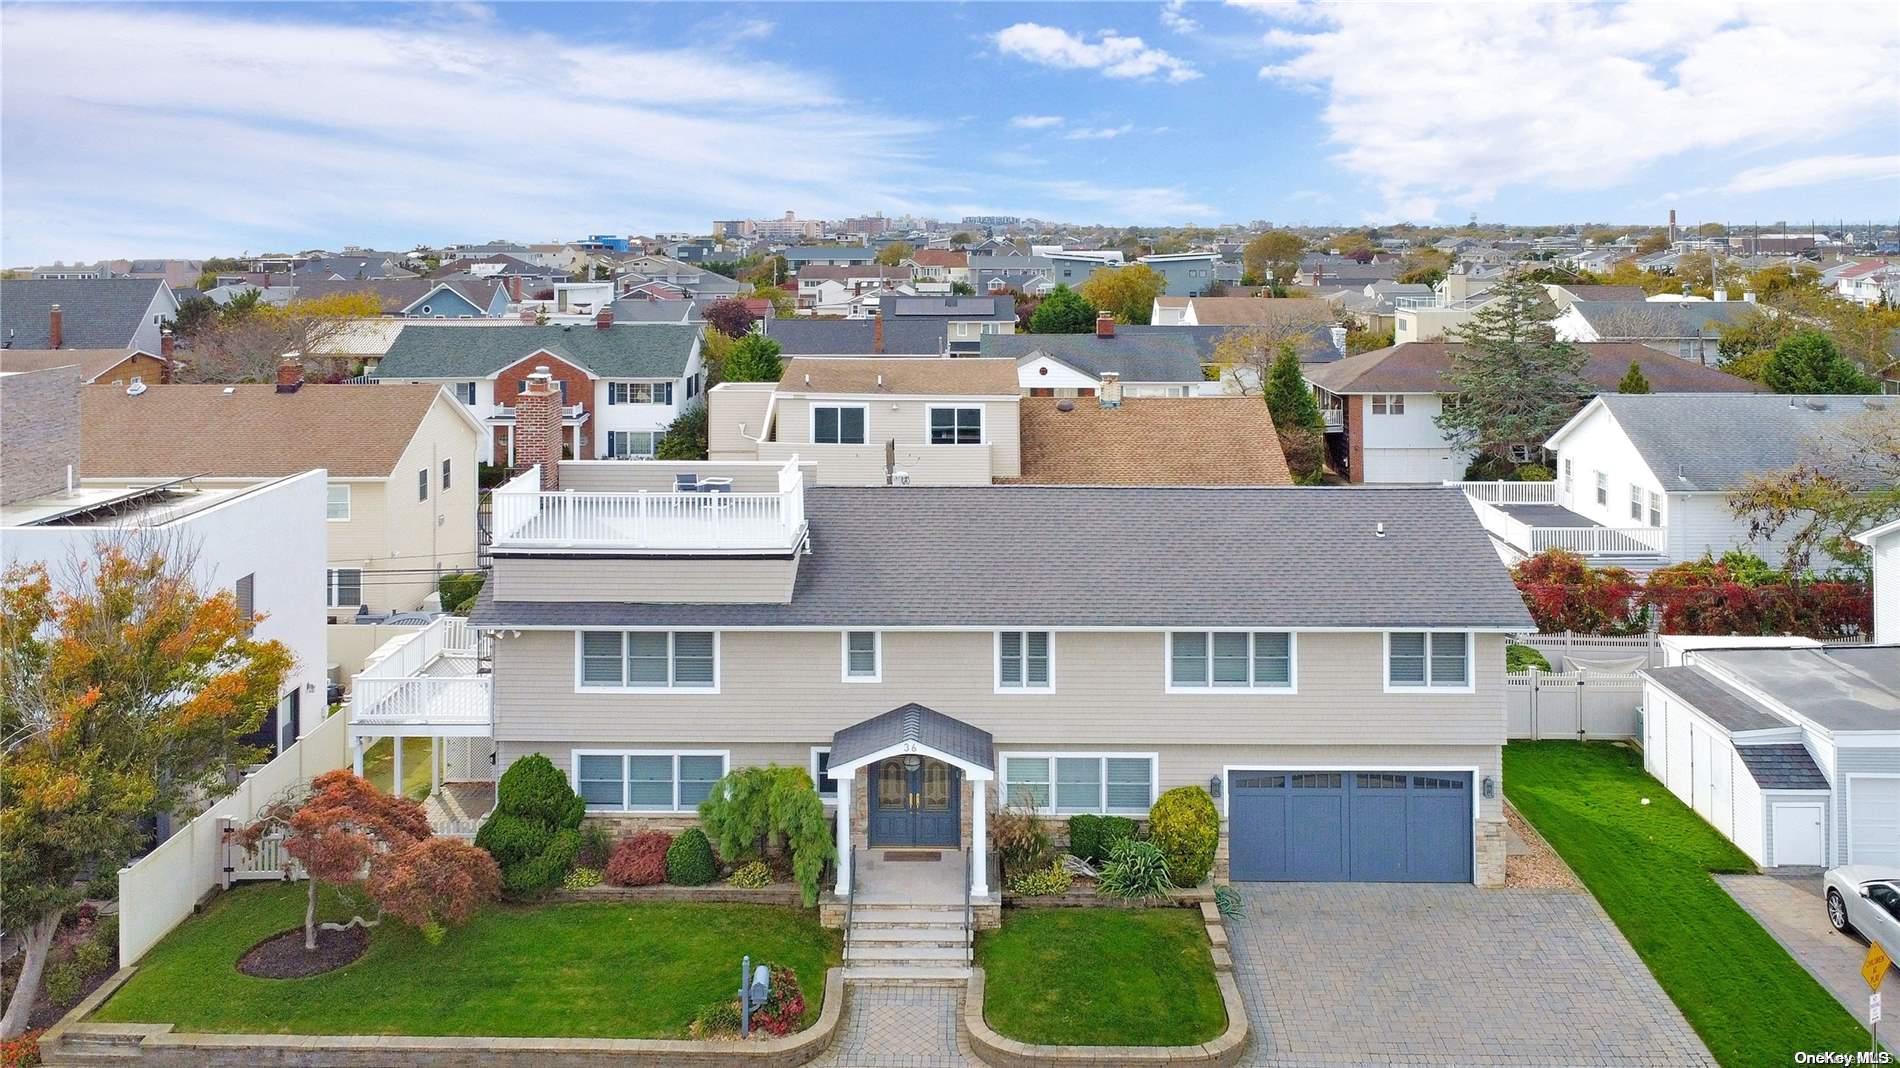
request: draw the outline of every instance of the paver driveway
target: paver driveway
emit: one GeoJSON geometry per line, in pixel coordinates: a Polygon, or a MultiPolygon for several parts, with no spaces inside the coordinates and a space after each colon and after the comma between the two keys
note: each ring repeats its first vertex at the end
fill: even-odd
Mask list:
{"type": "Polygon", "coordinates": [[[1240,884],[1246,915],[1228,922],[1233,958],[1255,1037],[1247,1064],[1266,1066],[1540,1066],[1635,1068],[1714,1065],[1712,1057],[1596,902],[1582,891],[1481,890],[1472,886],[1397,884],[1240,884]]]}

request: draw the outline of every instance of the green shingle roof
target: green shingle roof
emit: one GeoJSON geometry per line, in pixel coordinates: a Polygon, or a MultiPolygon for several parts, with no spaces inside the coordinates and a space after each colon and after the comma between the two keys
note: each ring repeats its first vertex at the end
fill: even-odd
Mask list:
{"type": "Polygon", "coordinates": [[[604,378],[677,378],[684,373],[701,328],[693,324],[630,324],[599,328],[590,323],[571,325],[470,327],[406,323],[373,373],[379,378],[477,378],[491,375],[542,349],[604,378]]]}

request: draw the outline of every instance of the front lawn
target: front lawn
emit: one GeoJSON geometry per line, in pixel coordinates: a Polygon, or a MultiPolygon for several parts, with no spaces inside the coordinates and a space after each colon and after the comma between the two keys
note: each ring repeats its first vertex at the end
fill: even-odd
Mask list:
{"type": "Polygon", "coordinates": [[[1171,908],[1036,908],[1007,910],[1002,928],[979,935],[976,962],[986,970],[984,1017],[992,1028],[1006,1037],[1030,1043],[1076,1045],[1192,1045],[1217,1037],[1227,1026],[1223,999],[1215,980],[1208,940],[1199,910],[1171,908]]]}
{"type": "Polygon", "coordinates": [[[1559,853],[1591,891],[1720,1062],[1726,1067],[1791,1065],[1796,1050],[1850,1052],[1867,1047],[1867,1031],[1709,876],[1710,871],[1753,871],[1749,858],[1645,772],[1636,751],[1609,743],[1511,742],[1503,752],[1506,796],[1559,853]]]}
{"type": "Polygon", "coordinates": [[[334,972],[294,981],[253,978],[238,974],[234,963],[254,942],[302,923],[306,889],[302,883],[249,886],[221,896],[201,915],[180,926],[144,958],[137,973],[95,1016],[100,1021],[172,1023],[182,1031],[314,1034],[642,1038],[682,1037],[700,1008],[736,993],[741,955],[794,968],[808,1004],[807,1023],[816,1018],[822,1001],[825,971],[840,962],[839,936],[818,926],[815,913],[757,905],[597,903],[491,907],[435,947],[392,920],[377,927],[364,958],[334,972]]]}

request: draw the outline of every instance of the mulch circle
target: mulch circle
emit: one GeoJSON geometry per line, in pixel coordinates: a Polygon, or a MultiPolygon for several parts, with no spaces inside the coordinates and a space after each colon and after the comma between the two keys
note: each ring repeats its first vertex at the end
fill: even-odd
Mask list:
{"type": "Polygon", "coordinates": [[[304,948],[304,929],[299,927],[278,933],[252,946],[238,961],[237,968],[243,974],[259,978],[286,979],[309,977],[341,968],[359,959],[368,950],[370,931],[359,926],[340,931],[321,929],[317,930],[317,947],[313,952],[304,948]]]}

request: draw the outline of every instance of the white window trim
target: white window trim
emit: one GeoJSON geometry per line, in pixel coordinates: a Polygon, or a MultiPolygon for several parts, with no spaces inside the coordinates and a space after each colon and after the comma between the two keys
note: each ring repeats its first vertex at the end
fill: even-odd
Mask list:
{"type": "Polygon", "coordinates": [[[876,630],[848,629],[840,632],[841,654],[841,681],[848,684],[867,684],[880,683],[882,679],[882,632],[876,630]],[[870,633],[873,637],[874,668],[871,676],[853,676],[850,672],[850,637],[851,633],[870,633]]]}
{"type": "Polygon", "coordinates": [[[325,580],[325,609],[338,608],[357,609],[363,605],[363,580],[364,568],[327,568],[325,580]],[[357,604],[349,605],[338,603],[337,598],[340,587],[338,576],[343,572],[355,572],[357,576],[357,594],[359,599],[357,604]]]}
{"type": "Polygon", "coordinates": [[[353,512],[353,487],[345,484],[331,482],[326,485],[326,522],[350,522],[353,512]],[[329,495],[340,489],[342,493],[343,516],[333,516],[328,513],[330,504],[329,495]]]}
{"type": "MultiPolygon", "coordinates": [[[[812,779],[815,787],[822,787],[822,782],[819,777],[818,758],[821,753],[828,754],[832,751],[830,746],[813,746],[809,748],[808,765],[808,772],[812,779]]],[[[830,796],[820,793],[821,802],[825,805],[835,808],[838,803],[838,795],[835,787],[833,792],[830,796]]]]}
{"type": "Polygon", "coordinates": [[[1087,751],[1054,750],[1050,751],[1003,751],[998,753],[997,788],[999,806],[1014,804],[1009,794],[1008,761],[1012,759],[1045,759],[1049,761],[1049,806],[1031,808],[1037,814],[1047,816],[1085,814],[1120,815],[1146,815],[1161,792],[1160,786],[1158,753],[1134,751],[1087,751]],[[1096,759],[1100,764],[1099,795],[1102,803],[1093,809],[1061,808],[1056,804],[1058,773],[1057,759],[1096,759]],[[1138,808],[1109,808],[1106,804],[1107,785],[1106,760],[1111,759],[1146,759],[1150,765],[1149,804],[1138,808]]]}
{"type": "Polygon", "coordinates": [[[660,813],[675,813],[695,810],[696,806],[684,809],[680,806],[680,757],[716,756],[721,759],[721,779],[731,772],[730,750],[644,750],[572,749],[570,756],[570,785],[578,793],[580,789],[579,761],[582,756],[616,756],[622,758],[622,798],[619,808],[586,806],[588,812],[660,813]],[[637,809],[630,807],[630,785],[625,758],[636,756],[671,756],[673,763],[672,783],[673,807],[662,809],[645,808],[637,809]]]}
{"type": "MultiPolygon", "coordinates": [[[[871,439],[868,403],[852,402],[824,401],[826,402],[812,402],[807,408],[809,444],[862,446],[869,443],[871,439]],[[863,412],[864,442],[819,442],[816,437],[816,411],[821,408],[832,408],[841,409],[854,408],[863,412]]],[[[842,421],[840,417],[840,436],[842,436],[842,421]]]]}
{"type": "Polygon", "coordinates": [[[1052,630],[1006,628],[993,631],[992,669],[994,693],[1000,695],[1049,694],[1056,692],[1056,633],[1052,630]],[[1024,666],[1024,686],[1005,686],[1001,681],[1001,654],[1000,647],[1001,635],[1006,632],[1024,634],[1023,656],[1024,666]],[[1048,645],[1048,683],[1043,686],[1032,686],[1027,683],[1027,636],[1031,633],[1043,633],[1047,635],[1048,645]]]}
{"type": "Polygon", "coordinates": [[[1298,632],[1288,630],[1228,628],[1197,629],[1181,628],[1161,631],[1162,643],[1164,692],[1168,694],[1197,695],[1255,694],[1298,695],[1298,632]],[[1241,633],[1249,635],[1249,683],[1244,686],[1216,686],[1212,684],[1212,635],[1217,633],[1241,633]],[[1208,686],[1177,686],[1172,678],[1172,636],[1176,633],[1200,633],[1208,636],[1208,686]],[[1286,686],[1260,686],[1252,683],[1254,654],[1252,637],[1253,633],[1284,633],[1288,635],[1289,681],[1286,686]]]}
{"type": "Polygon", "coordinates": [[[925,421],[923,429],[923,441],[926,447],[941,448],[966,448],[971,446],[967,443],[938,444],[931,442],[932,414],[937,410],[946,410],[955,411],[974,408],[979,412],[980,426],[980,439],[975,444],[979,446],[987,446],[991,442],[988,434],[990,422],[986,405],[979,403],[965,403],[961,404],[929,404],[925,406],[925,421]]]}
{"type": "MultiPolygon", "coordinates": [[[[687,686],[628,686],[586,685],[583,681],[584,662],[583,657],[584,633],[660,633],[668,635],[668,667],[669,681],[674,677],[677,660],[672,635],[681,632],[706,632],[708,628],[676,627],[586,627],[574,631],[574,685],[576,694],[629,694],[714,695],[720,693],[722,674],[722,631],[710,629],[713,639],[713,683],[710,687],[687,686]]],[[[623,636],[620,657],[623,681],[626,676],[626,644],[623,636]]]]}
{"type": "Polygon", "coordinates": [[[1476,636],[1474,632],[1453,628],[1401,628],[1396,631],[1387,630],[1383,635],[1382,680],[1383,692],[1390,694],[1441,695],[1471,694],[1475,692],[1475,666],[1476,636]],[[1392,684],[1390,670],[1390,637],[1395,633],[1423,633],[1429,635],[1441,633],[1465,634],[1465,684],[1461,686],[1440,686],[1431,684],[1432,645],[1428,637],[1425,653],[1426,683],[1418,685],[1392,684]]]}

